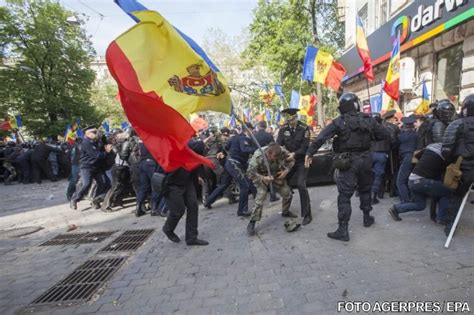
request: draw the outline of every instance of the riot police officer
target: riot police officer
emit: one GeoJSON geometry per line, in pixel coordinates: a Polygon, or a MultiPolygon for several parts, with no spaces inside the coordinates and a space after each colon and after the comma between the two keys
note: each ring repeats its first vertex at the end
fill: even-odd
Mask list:
{"type": "Polygon", "coordinates": [[[455,118],[455,106],[447,99],[443,100],[439,101],[438,100],[436,110],[433,111],[433,118],[428,127],[426,135],[426,145],[433,143],[441,143],[443,140],[444,134],[447,127],[455,118]]]}
{"type": "MultiPolygon", "coordinates": [[[[463,197],[467,192],[470,186],[474,181],[474,94],[469,94],[464,100],[462,104],[461,114],[461,118],[454,121],[447,127],[442,144],[442,155],[449,161],[455,161],[458,157],[462,157],[461,167],[462,175],[460,186],[457,192],[456,191],[457,199],[458,208],[463,197]]],[[[454,217],[454,213],[449,213],[448,215],[449,219],[446,230],[447,234],[449,233],[454,217]]]]}
{"type": "Polygon", "coordinates": [[[290,182],[293,176],[296,176],[297,188],[299,193],[301,206],[301,216],[303,219],[302,224],[304,225],[309,224],[312,220],[311,208],[309,194],[306,185],[306,181],[308,170],[305,166],[305,155],[310,142],[310,130],[308,126],[297,119],[297,113],[300,109],[288,108],[280,112],[286,116],[286,123],[279,131],[276,142],[290,152],[290,156],[295,159],[295,164],[287,177],[290,182]]]}
{"type": "Polygon", "coordinates": [[[360,112],[360,100],[354,93],[344,93],[339,100],[339,110],[341,115],[332,121],[333,123],[324,128],[315,141],[311,143],[305,157],[305,167],[309,167],[312,161],[313,154],[328,140],[334,137],[333,148],[337,155],[336,166],[339,170],[337,181],[338,195],[338,213],[339,227],[335,232],[326,234],[331,238],[343,241],[349,241],[348,225],[351,214],[351,205],[350,201],[357,183],[361,203],[360,207],[364,214],[364,226],[369,228],[374,222],[374,218],[369,214],[372,209],[370,192],[372,181],[372,164],[370,152],[370,146],[371,140],[382,140],[389,137],[388,131],[370,116],[360,112]]]}
{"type": "Polygon", "coordinates": [[[85,195],[88,191],[92,183],[92,179],[95,179],[97,184],[97,191],[100,192],[105,185],[103,175],[102,163],[107,157],[112,150],[112,144],[106,144],[103,151],[99,146],[97,134],[98,132],[97,128],[93,126],[89,126],[83,129],[85,136],[81,146],[80,167],[80,177],[82,181],[82,187],[77,191],[73,195],[70,202],[70,209],[77,210],[77,204],[85,195]]]}

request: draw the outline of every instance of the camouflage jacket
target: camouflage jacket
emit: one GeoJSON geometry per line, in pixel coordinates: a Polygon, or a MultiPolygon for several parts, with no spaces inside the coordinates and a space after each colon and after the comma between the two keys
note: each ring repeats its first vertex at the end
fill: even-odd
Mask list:
{"type": "MultiPolygon", "coordinates": [[[[262,150],[256,150],[249,162],[249,166],[247,172],[248,177],[256,184],[261,184],[263,176],[268,176],[268,174],[263,157],[262,150]]],[[[269,161],[270,169],[272,177],[277,177],[280,171],[290,170],[295,164],[295,160],[289,156],[290,153],[285,149],[281,146],[281,152],[279,156],[273,161],[269,161]]],[[[263,152],[266,152],[268,146],[262,148],[263,152]]],[[[277,183],[281,183],[285,180],[274,181],[277,183]]]]}

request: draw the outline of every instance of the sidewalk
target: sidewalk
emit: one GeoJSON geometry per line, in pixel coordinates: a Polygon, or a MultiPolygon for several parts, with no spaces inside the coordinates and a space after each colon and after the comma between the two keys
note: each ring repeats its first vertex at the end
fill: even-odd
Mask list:
{"type": "MultiPolygon", "coordinates": [[[[310,188],[314,221],[291,235],[283,229],[284,219],[278,214],[280,203],[274,203],[265,208],[262,222],[257,224],[258,236],[249,239],[246,234],[247,220],[236,216],[236,207],[221,199],[211,211],[201,207],[199,225],[200,237],[211,242],[208,247],[189,247],[183,242],[176,244],[169,242],[160,230],[165,218],[145,216],[136,219],[129,208],[113,213],[104,213],[94,210],[79,211],[88,207],[88,202],[80,202],[78,211],[70,210],[64,196],[66,181],[56,183],[4,186],[0,187],[0,230],[29,226],[43,226],[43,230],[23,237],[0,239],[0,314],[26,313],[26,306],[88,259],[95,257],[110,257],[97,252],[126,230],[156,229],[149,239],[135,251],[113,256],[128,256],[127,260],[99,292],[87,303],[64,308],[52,307],[38,314],[84,314],[89,313],[112,314],[250,314],[336,314],[338,301],[467,301],[472,311],[474,307],[473,289],[474,257],[473,251],[474,229],[474,209],[466,209],[450,248],[442,248],[446,239],[442,227],[431,222],[428,211],[404,215],[402,222],[394,222],[386,211],[393,201],[386,197],[374,208],[375,224],[369,228],[362,227],[362,213],[358,208],[358,201],[353,203],[353,212],[350,224],[351,241],[347,243],[330,240],[325,234],[337,228],[336,191],[335,185],[310,188]],[[83,233],[87,232],[118,231],[100,243],[56,246],[37,246],[59,234],[83,233]],[[69,224],[79,226],[76,230],[66,233],[69,224]]],[[[177,234],[184,240],[184,221],[178,225],[177,234]]],[[[300,208],[297,192],[292,205],[293,212],[300,208]]]]}

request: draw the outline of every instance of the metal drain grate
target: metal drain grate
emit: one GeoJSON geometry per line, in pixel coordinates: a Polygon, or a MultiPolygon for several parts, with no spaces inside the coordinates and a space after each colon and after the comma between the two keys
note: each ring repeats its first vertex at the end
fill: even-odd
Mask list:
{"type": "Polygon", "coordinates": [[[92,243],[96,243],[101,242],[116,232],[114,231],[108,231],[106,232],[81,233],[69,234],[62,234],[58,235],[52,239],[45,242],[38,246],[49,246],[66,245],[81,244],[92,243]]]}
{"type": "Polygon", "coordinates": [[[127,251],[133,251],[139,248],[151,235],[154,231],[154,229],[144,229],[142,230],[130,230],[123,233],[108,245],[101,250],[101,252],[106,252],[127,251]]]}
{"type": "Polygon", "coordinates": [[[87,234],[86,236],[80,239],[79,239],[77,243],[79,244],[96,243],[101,242],[116,232],[114,231],[109,231],[105,232],[96,232],[87,234]]]}
{"type": "Polygon", "coordinates": [[[32,302],[29,306],[32,307],[47,304],[62,304],[67,303],[71,304],[86,301],[121,267],[128,257],[121,257],[117,258],[93,259],[85,262],[69,275],[32,302]]]}

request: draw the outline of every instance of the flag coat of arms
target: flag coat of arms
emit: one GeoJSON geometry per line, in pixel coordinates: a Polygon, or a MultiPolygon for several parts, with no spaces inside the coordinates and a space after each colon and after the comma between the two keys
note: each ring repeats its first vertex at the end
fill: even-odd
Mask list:
{"type": "Polygon", "coordinates": [[[191,170],[202,164],[213,166],[211,161],[193,152],[187,144],[195,133],[187,118],[191,113],[210,110],[230,114],[231,104],[230,92],[222,75],[197,44],[170,24],[158,12],[149,11],[137,2],[116,0],[117,4],[138,23],[113,41],[109,46],[106,53],[107,66],[118,85],[121,102],[128,119],[150,152],[165,171],[170,172],[182,167],[187,170],[191,170]]]}
{"type": "Polygon", "coordinates": [[[386,79],[383,88],[386,94],[390,96],[393,100],[398,101],[399,99],[399,89],[400,67],[400,37],[398,33],[398,36],[394,43],[393,48],[391,53],[391,57],[389,65],[387,72],[386,79]]]}
{"type": "Polygon", "coordinates": [[[338,91],[340,87],[342,79],[346,72],[345,68],[334,60],[333,56],[326,52],[324,52],[317,48],[308,45],[304,61],[302,79],[310,81],[317,82],[329,87],[335,91],[338,91]]]}

